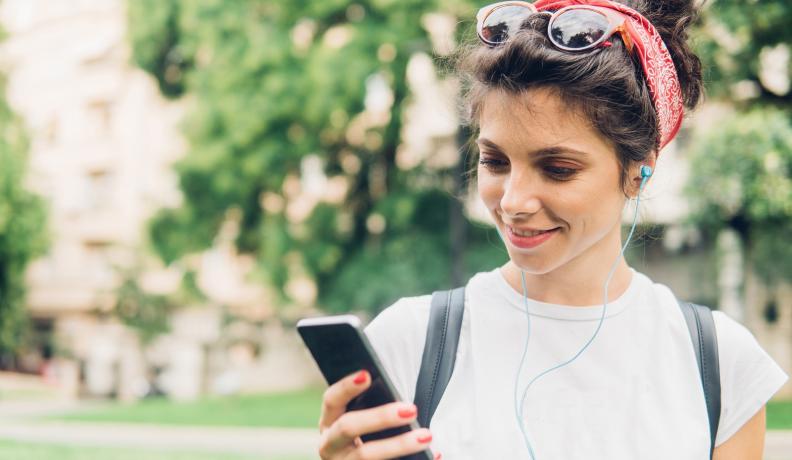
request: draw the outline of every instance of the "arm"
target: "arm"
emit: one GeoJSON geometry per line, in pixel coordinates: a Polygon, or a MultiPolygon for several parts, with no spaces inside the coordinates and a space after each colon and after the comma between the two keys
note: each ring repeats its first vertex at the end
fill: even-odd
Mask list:
{"type": "Polygon", "coordinates": [[[750,419],[731,437],[719,446],[714,449],[713,460],[761,460],[764,446],[765,434],[766,408],[763,405],[762,408],[750,419]]]}

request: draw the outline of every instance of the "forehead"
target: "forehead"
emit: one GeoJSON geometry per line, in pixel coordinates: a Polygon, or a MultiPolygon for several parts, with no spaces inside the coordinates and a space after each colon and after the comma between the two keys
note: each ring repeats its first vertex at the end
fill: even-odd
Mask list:
{"type": "Polygon", "coordinates": [[[532,89],[519,93],[512,93],[501,90],[490,91],[485,97],[479,115],[480,138],[487,138],[508,151],[532,150],[558,146],[564,146],[587,152],[612,151],[610,144],[591,124],[585,115],[578,109],[568,105],[551,89],[532,89]]]}

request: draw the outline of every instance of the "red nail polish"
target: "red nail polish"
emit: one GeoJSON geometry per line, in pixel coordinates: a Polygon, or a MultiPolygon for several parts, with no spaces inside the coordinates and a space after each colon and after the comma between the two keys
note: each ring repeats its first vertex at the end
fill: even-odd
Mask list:
{"type": "Polygon", "coordinates": [[[397,413],[399,417],[404,418],[410,418],[416,415],[417,411],[415,407],[413,407],[409,408],[399,409],[397,413]]]}
{"type": "Polygon", "coordinates": [[[432,436],[431,433],[430,433],[423,436],[417,438],[417,441],[420,443],[428,443],[432,440],[432,436]]]}
{"type": "Polygon", "coordinates": [[[353,383],[357,384],[361,384],[365,382],[367,378],[367,371],[363,370],[359,372],[358,372],[353,381],[353,383]]]}

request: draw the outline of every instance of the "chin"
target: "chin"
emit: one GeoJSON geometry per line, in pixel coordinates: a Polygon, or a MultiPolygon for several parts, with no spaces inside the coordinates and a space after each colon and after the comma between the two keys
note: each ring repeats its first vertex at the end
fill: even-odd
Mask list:
{"type": "Polygon", "coordinates": [[[541,259],[536,257],[527,256],[524,254],[514,254],[510,252],[509,255],[512,263],[527,274],[534,275],[543,275],[551,272],[561,265],[560,261],[554,260],[541,259]]]}

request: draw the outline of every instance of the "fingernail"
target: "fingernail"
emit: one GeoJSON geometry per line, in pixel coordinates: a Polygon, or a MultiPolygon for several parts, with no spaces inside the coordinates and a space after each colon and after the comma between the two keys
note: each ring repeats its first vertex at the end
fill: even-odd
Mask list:
{"type": "Polygon", "coordinates": [[[399,417],[404,418],[410,418],[416,415],[417,411],[416,407],[413,405],[412,407],[399,409],[397,413],[399,417]]]}
{"type": "Polygon", "coordinates": [[[438,452],[434,456],[434,460],[441,460],[442,456],[442,454],[438,452]]]}
{"type": "Polygon", "coordinates": [[[353,383],[357,384],[361,384],[365,382],[367,378],[367,371],[363,370],[359,372],[358,372],[353,381],[353,383]]]}
{"type": "Polygon", "coordinates": [[[421,436],[417,438],[417,441],[420,443],[428,443],[432,440],[432,436],[431,433],[427,433],[427,434],[421,436]]]}

